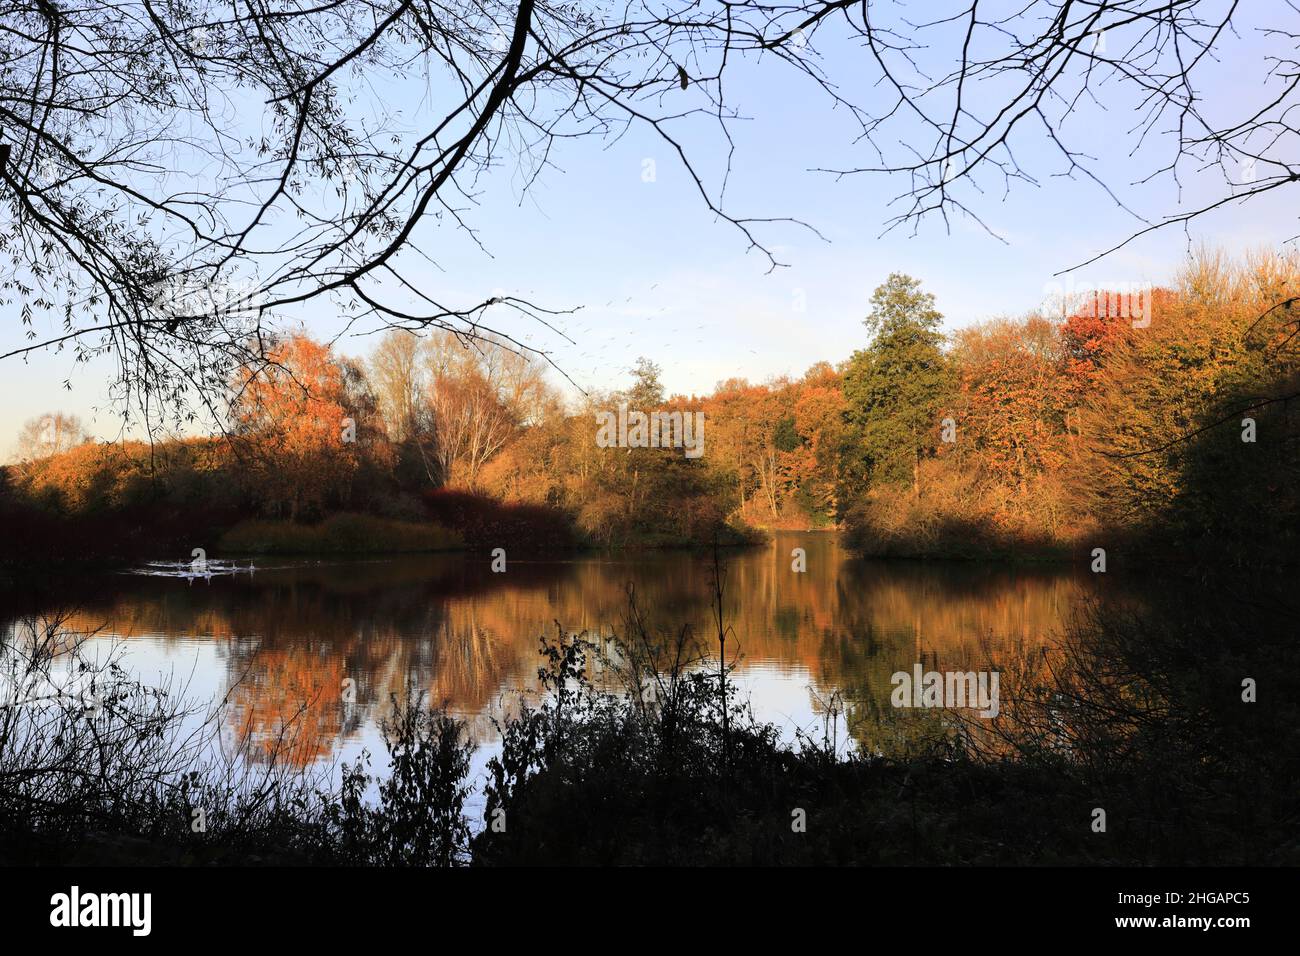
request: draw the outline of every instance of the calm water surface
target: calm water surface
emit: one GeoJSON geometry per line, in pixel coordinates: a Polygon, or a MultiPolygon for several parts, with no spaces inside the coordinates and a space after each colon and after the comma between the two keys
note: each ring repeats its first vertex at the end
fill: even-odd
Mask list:
{"type": "MultiPolygon", "coordinates": [[[[253,760],[294,727],[294,759],[304,763],[382,752],[377,721],[408,684],[426,692],[428,699],[467,719],[480,748],[479,765],[495,747],[491,718],[536,688],[538,636],[556,628],[605,635],[621,630],[630,585],[652,621],[676,629],[688,622],[703,638],[711,634],[710,557],[679,552],[509,560],[506,573],[492,573],[488,556],[456,554],[355,561],[271,559],[233,562],[238,573],[198,578],[121,574],[90,576],[57,597],[74,628],[118,643],[125,665],[145,680],[167,674],[193,698],[230,701],[224,718],[230,739],[249,730],[257,742],[253,760]],[[355,687],[355,704],[344,704],[342,690],[355,687]]],[[[760,718],[776,722],[790,738],[800,728],[820,737],[826,703],[837,690],[859,716],[888,707],[891,674],[920,662],[937,669],[979,668],[990,649],[1049,641],[1092,586],[1090,577],[1065,568],[859,560],[848,554],[835,533],[778,533],[767,546],[726,555],[726,615],[736,632],[728,654],[740,653],[736,678],[760,718]],[[793,572],[791,550],[806,549],[807,572],[793,572]]]]}

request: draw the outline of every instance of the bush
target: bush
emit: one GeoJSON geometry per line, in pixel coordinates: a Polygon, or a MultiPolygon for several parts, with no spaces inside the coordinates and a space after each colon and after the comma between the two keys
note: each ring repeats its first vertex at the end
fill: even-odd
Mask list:
{"type": "Polygon", "coordinates": [[[921,468],[920,494],[914,494],[909,486],[885,485],[875,487],[850,507],[845,517],[847,545],[868,557],[935,557],[959,559],[999,558],[1010,559],[1066,557],[1079,539],[1077,529],[1063,527],[1052,515],[1060,509],[1058,490],[1044,479],[1032,488],[1016,492],[979,474],[978,469],[959,470],[942,461],[926,461],[921,468]]]}
{"type": "Polygon", "coordinates": [[[389,757],[390,775],[378,784],[379,800],[374,807],[365,804],[364,793],[375,781],[365,772],[368,756],[345,769],[338,799],[327,806],[325,816],[329,827],[340,835],[339,858],[351,865],[453,866],[465,860],[470,830],[462,810],[470,788],[466,781],[474,746],[467,742],[464,725],[444,713],[423,710],[423,696],[414,696],[403,703],[392,697],[392,715],[383,722],[382,730],[389,757]]]}
{"type": "Polygon", "coordinates": [[[432,520],[456,532],[472,547],[494,546],[506,542],[523,549],[538,549],[573,547],[576,543],[571,516],[561,510],[542,505],[511,503],[470,491],[445,488],[425,492],[422,499],[432,520]]]}
{"type": "Polygon", "coordinates": [[[250,520],[241,522],[221,536],[219,546],[225,552],[261,554],[372,553],[453,550],[464,546],[460,535],[436,524],[410,522],[345,513],[332,516],[315,525],[306,525],[285,521],[250,520]]]}

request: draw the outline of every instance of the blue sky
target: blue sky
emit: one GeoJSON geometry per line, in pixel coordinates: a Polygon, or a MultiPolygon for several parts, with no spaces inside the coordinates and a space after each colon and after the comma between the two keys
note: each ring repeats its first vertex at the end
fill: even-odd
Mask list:
{"type": "MultiPolygon", "coordinates": [[[[455,230],[431,225],[418,238],[442,268],[423,267],[427,284],[449,300],[476,299],[502,290],[554,308],[581,307],[576,315],[558,321],[578,343],[575,347],[525,319],[505,317],[499,327],[543,349],[582,387],[598,389],[622,385],[635,358],[644,354],[660,364],[670,392],[703,393],[725,378],[799,375],[818,360],[838,362],[866,343],[862,322],[872,290],[893,270],[915,275],[933,292],[950,329],[999,315],[1019,315],[1041,303],[1054,274],[1122,239],[1138,224],[1090,181],[1057,177],[1064,164],[1041,136],[1024,136],[1017,146],[1021,164],[1039,177],[1040,187],[1017,184],[1005,199],[999,181],[983,180],[986,193],[963,195],[1005,243],[958,217],[948,233],[940,219],[880,236],[904,182],[873,173],[838,180],[813,168],[870,164],[872,157],[853,141],[854,127],[788,71],[745,67],[731,78],[729,93],[747,119],[732,125],[737,148],[726,198],[734,215],[795,216],[817,227],[829,243],[795,226],[768,226],[759,233],[790,267],[767,273],[767,263],[731,225],[713,218],[675,158],[645,130],[634,129],[614,144],[591,139],[561,143],[549,170],[526,196],[520,193],[521,166],[508,162],[480,182],[481,206],[470,213],[487,254],[455,230]],[[645,159],[655,160],[655,182],[642,181],[645,159]]],[[[118,434],[118,419],[107,398],[107,365],[74,366],[70,354],[47,353],[0,364],[0,456],[7,454],[21,422],[49,410],[80,414],[100,438],[118,434]]],[[[1134,159],[1126,129],[1133,117],[1121,102],[1108,115],[1088,110],[1073,117],[1067,130],[1074,143],[1097,143],[1098,171],[1139,212],[1154,217],[1181,209],[1173,183],[1128,187],[1170,157],[1160,140],[1134,159]]],[[[1276,247],[1296,234],[1295,210],[1283,200],[1265,200],[1207,216],[1191,228],[1190,239],[1236,252],[1276,247]]],[[[1160,282],[1168,279],[1186,255],[1189,237],[1177,228],[1144,239],[1073,277],[1079,283],[1160,282]]],[[[1226,108],[1262,96],[1257,40],[1245,29],[1239,50],[1215,69],[1222,80],[1211,85],[1209,108],[1226,108]]],[[[871,105],[873,76],[851,50],[826,50],[837,78],[871,105]]],[[[686,135],[702,170],[716,183],[725,145],[712,129],[696,123],[686,135]]],[[[1187,208],[1221,193],[1221,173],[1184,179],[1181,203],[1187,208]]],[[[328,301],[318,301],[298,317],[320,338],[343,329],[328,301]]],[[[0,317],[0,351],[20,343],[16,305],[0,317]]],[[[375,339],[354,333],[339,339],[340,352],[363,355],[375,339]]]]}

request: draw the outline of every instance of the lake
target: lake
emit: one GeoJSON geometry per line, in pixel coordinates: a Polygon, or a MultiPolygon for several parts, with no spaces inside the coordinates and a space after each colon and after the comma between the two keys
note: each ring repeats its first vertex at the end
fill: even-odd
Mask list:
{"type": "MultiPolygon", "coordinates": [[[[116,647],[126,669],[147,681],[166,679],[199,701],[229,699],[223,720],[228,742],[249,731],[253,739],[252,760],[262,759],[292,727],[292,759],[303,764],[355,757],[363,748],[382,758],[378,721],[409,684],[466,721],[479,747],[479,767],[496,748],[492,718],[537,688],[538,636],[562,630],[605,636],[622,631],[629,586],[652,624],[676,630],[687,624],[706,642],[716,633],[710,603],[711,555],[664,551],[506,560],[505,572],[493,572],[488,554],[443,554],[357,560],[255,558],[212,563],[210,576],[188,576],[185,564],[82,577],[37,610],[69,610],[68,627],[95,636],[92,647],[116,647]]],[[[822,740],[827,708],[839,692],[849,731],[889,706],[892,674],[922,664],[928,669],[976,670],[1001,649],[1047,643],[1096,584],[1085,568],[863,560],[847,552],[838,533],[779,532],[765,546],[724,553],[729,660],[739,657],[735,680],[761,719],[773,721],[790,740],[801,730],[822,740]],[[806,572],[793,571],[793,549],[806,553],[806,572]]],[[[837,717],[834,727],[842,745],[852,741],[837,717]]],[[[7,610],[8,626],[19,609],[7,610]]]]}

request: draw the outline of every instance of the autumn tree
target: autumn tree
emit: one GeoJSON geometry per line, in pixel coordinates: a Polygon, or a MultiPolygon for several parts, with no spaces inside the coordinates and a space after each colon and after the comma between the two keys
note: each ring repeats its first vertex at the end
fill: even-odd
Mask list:
{"type": "Polygon", "coordinates": [[[476,488],[483,469],[526,424],[539,418],[550,400],[550,390],[539,365],[507,344],[492,338],[467,340],[452,333],[439,333],[429,338],[423,347],[423,418],[417,437],[436,465],[438,482],[476,488]]]}
{"type": "Polygon", "coordinates": [[[429,344],[410,330],[393,329],[383,335],[369,357],[366,368],[386,436],[394,452],[394,474],[404,486],[413,488],[423,484],[434,486],[441,480],[433,446],[433,422],[428,400],[428,365],[426,355],[429,344]]]}
{"type": "Polygon", "coordinates": [[[1059,468],[1064,460],[1065,417],[1069,400],[1068,383],[1064,373],[1061,337],[1055,325],[1039,315],[1020,321],[999,319],[958,332],[954,356],[961,402],[954,422],[960,430],[960,440],[954,443],[963,461],[986,469],[995,479],[1023,490],[1027,482],[1059,468]]]}
{"type": "Polygon", "coordinates": [[[15,452],[19,461],[32,461],[62,453],[90,440],[89,434],[77,416],[61,412],[54,412],[38,416],[26,421],[20,430],[16,442],[15,452]]]}
{"type": "Polygon", "coordinates": [[[1211,526],[1223,540],[1242,535],[1261,513],[1280,523],[1296,518],[1290,487],[1295,473],[1288,450],[1296,440],[1287,410],[1300,388],[1300,354],[1295,347],[1298,312],[1293,306],[1275,308],[1277,302],[1295,302],[1300,294],[1300,260],[1294,254],[1254,256],[1236,264],[1222,255],[1201,253],[1183,269],[1169,306],[1110,356],[1095,392],[1082,409],[1080,432],[1093,454],[1080,466],[1079,485],[1092,493],[1091,505],[1115,526],[1179,528],[1190,537],[1201,538],[1211,526]]]}
{"type": "Polygon", "coordinates": [[[798,446],[800,440],[793,430],[792,399],[777,393],[778,384],[753,384],[744,379],[730,379],[720,384],[703,404],[711,432],[710,459],[736,488],[736,507],[747,515],[752,502],[758,511],[752,516],[765,520],[778,518],[783,498],[782,446],[792,450],[798,446]]]}
{"type": "Polygon", "coordinates": [[[423,395],[424,386],[421,354],[422,342],[420,337],[412,332],[394,329],[384,334],[370,355],[367,369],[389,438],[395,442],[405,442],[415,437],[421,427],[423,395]]]}
{"type": "Polygon", "coordinates": [[[389,438],[399,447],[401,473],[407,480],[417,475],[431,485],[456,484],[472,488],[479,483],[485,466],[523,430],[558,412],[558,396],[546,380],[541,364],[504,340],[491,336],[469,338],[446,332],[422,338],[408,331],[391,330],[383,337],[369,359],[369,373],[389,438]]]}
{"type": "Polygon", "coordinates": [[[720,382],[714,392],[701,400],[710,428],[709,466],[718,472],[727,487],[734,488],[734,507],[744,519],[763,524],[807,523],[830,519],[838,510],[837,486],[844,452],[844,406],[839,374],[824,361],[811,368],[801,380],[779,377],[762,384],[752,384],[742,378],[720,382]]]}
{"type": "Polygon", "coordinates": [[[234,407],[236,448],[247,457],[253,471],[254,493],[268,509],[295,519],[308,512],[319,512],[329,502],[344,499],[359,465],[356,416],[349,407],[344,370],[328,348],[302,334],[295,334],[274,345],[268,352],[270,364],[250,371],[237,385],[234,407]]]}
{"type": "Polygon", "coordinates": [[[790,454],[796,458],[792,467],[796,477],[796,500],[813,517],[836,518],[840,509],[839,490],[841,482],[841,466],[844,458],[848,433],[845,427],[846,407],[839,374],[827,363],[821,362],[809,369],[800,382],[793,412],[793,423],[801,444],[790,454]]]}

